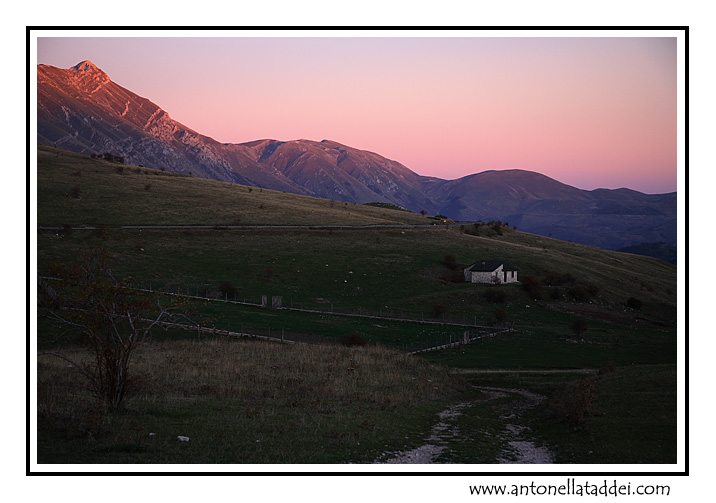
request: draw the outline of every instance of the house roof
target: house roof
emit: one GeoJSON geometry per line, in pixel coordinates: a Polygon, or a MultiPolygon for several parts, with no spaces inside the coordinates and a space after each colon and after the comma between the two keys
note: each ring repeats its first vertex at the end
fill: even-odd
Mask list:
{"type": "Polygon", "coordinates": [[[478,262],[474,264],[469,269],[470,271],[481,272],[491,272],[497,269],[501,264],[504,271],[517,271],[517,268],[503,261],[494,259],[487,259],[478,262]]]}

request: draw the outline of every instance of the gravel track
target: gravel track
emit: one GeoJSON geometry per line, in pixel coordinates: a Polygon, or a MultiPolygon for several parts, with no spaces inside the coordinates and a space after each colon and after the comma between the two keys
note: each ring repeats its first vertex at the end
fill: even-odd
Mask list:
{"type": "MultiPolygon", "coordinates": [[[[554,454],[546,447],[536,445],[530,435],[530,429],[520,423],[521,414],[525,411],[536,407],[545,397],[526,390],[505,388],[483,387],[475,387],[484,394],[486,400],[490,401],[512,397],[510,404],[499,416],[504,423],[504,428],[499,437],[502,443],[501,450],[494,462],[500,464],[554,464],[554,454]]],[[[452,441],[483,434],[483,432],[464,432],[453,423],[473,402],[463,402],[452,406],[439,413],[437,423],[432,427],[430,436],[426,439],[425,444],[411,450],[384,453],[373,463],[386,464],[427,464],[440,463],[439,457],[450,451],[449,445],[452,441]]]]}

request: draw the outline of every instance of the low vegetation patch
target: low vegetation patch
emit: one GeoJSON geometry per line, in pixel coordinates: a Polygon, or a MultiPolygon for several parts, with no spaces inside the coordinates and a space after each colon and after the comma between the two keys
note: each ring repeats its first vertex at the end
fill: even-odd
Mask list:
{"type": "Polygon", "coordinates": [[[582,426],[586,417],[590,411],[594,398],[594,389],[596,378],[592,376],[560,386],[558,389],[547,402],[547,408],[551,417],[574,428],[582,426]]]}
{"type": "Polygon", "coordinates": [[[488,302],[496,304],[501,304],[505,302],[507,298],[507,294],[504,290],[497,286],[493,286],[486,289],[484,293],[484,299],[488,302]]]}
{"type": "Polygon", "coordinates": [[[640,310],[642,306],[642,301],[634,297],[630,297],[627,301],[626,305],[630,308],[636,310],[640,310]]]}
{"type": "MultiPolygon", "coordinates": [[[[373,461],[387,445],[404,445],[406,436],[427,431],[444,400],[457,395],[462,385],[445,371],[426,364],[425,360],[377,346],[353,347],[279,344],[219,339],[156,342],[137,351],[133,362],[137,385],[118,411],[99,409],[79,372],[62,360],[38,357],[38,461],[44,463],[337,463],[373,461]],[[178,436],[189,437],[187,442],[178,441],[178,436]]],[[[90,357],[83,349],[68,352],[77,361],[90,357]]]]}
{"type": "Polygon", "coordinates": [[[343,346],[353,347],[356,346],[365,346],[369,344],[369,340],[365,336],[358,334],[352,333],[354,334],[348,334],[342,337],[341,338],[341,342],[343,346]]]}
{"type": "Polygon", "coordinates": [[[650,366],[618,367],[608,366],[595,375],[565,383],[559,384],[551,392],[547,391],[549,398],[536,416],[532,428],[552,445],[556,447],[557,463],[615,463],[673,463],[677,463],[677,420],[676,365],[655,365],[650,366]]]}
{"type": "Polygon", "coordinates": [[[376,207],[400,211],[408,212],[409,210],[401,206],[396,205],[391,203],[379,202],[374,202],[370,203],[366,203],[363,205],[368,206],[376,207]]]}
{"type": "Polygon", "coordinates": [[[470,225],[461,225],[460,228],[461,232],[470,235],[487,237],[502,236],[506,230],[511,230],[509,223],[503,223],[500,221],[491,221],[486,223],[481,221],[478,221],[470,225]]]}

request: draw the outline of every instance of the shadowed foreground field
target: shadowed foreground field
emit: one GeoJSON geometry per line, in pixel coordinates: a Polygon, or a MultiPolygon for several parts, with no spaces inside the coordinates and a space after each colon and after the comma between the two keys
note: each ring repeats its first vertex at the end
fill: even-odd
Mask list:
{"type": "MultiPolygon", "coordinates": [[[[528,428],[531,440],[552,452],[556,463],[676,463],[676,402],[674,365],[620,367],[582,377],[564,373],[449,374],[448,369],[432,366],[423,359],[379,347],[348,348],[335,346],[293,345],[221,339],[183,340],[157,342],[138,351],[132,369],[132,392],[120,410],[105,411],[89,393],[81,375],[64,361],[47,355],[38,357],[38,462],[63,464],[128,463],[321,464],[372,463],[398,451],[408,451],[424,444],[443,411],[460,402],[461,413],[448,423],[441,454],[433,463],[491,464],[510,457],[504,420],[528,428]],[[507,388],[546,397],[537,409],[516,413],[515,397],[485,402],[483,387],[507,388]]],[[[68,350],[70,357],[82,359],[85,351],[68,350]]]]}
{"type": "MultiPolygon", "coordinates": [[[[104,412],[87,390],[81,375],[64,361],[47,355],[38,357],[38,462],[43,463],[325,463],[372,462],[384,448],[417,437],[444,403],[459,394],[459,380],[419,359],[378,347],[354,349],[331,346],[270,344],[259,341],[212,340],[163,342],[140,348],[132,366],[134,391],[121,410],[104,412]],[[189,442],[178,441],[177,436],[189,436],[189,442]]],[[[69,351],[74,358],[83,358],[83,351],[69,351]]]]}

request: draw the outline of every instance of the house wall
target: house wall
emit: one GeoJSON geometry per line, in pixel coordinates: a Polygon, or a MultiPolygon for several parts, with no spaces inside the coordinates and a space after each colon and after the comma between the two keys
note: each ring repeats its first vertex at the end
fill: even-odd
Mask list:
{"type": "Polygon", "coordinates": [[[502,266],[499,266],[496,270],[491,272],[487,272],[471,271],[472,275],[471,282],[476,283],[486,283],[491,284],[502,283],[503,276],[502,271],[502,266]]]}
{"type": "Polygon", "coordinates": [[[492,284],[517,283],[518,281],[517,277],[519,272],[515,271],[507,271],[507,278],[505,278],[505,272],[501,264],[495,271],[487,272],[469,271],[470,267],[464,269],[465,279],[467,282],[492,284]]]}
{"type": "Polygon", "coordinates": [[[478,272],[472,271],[471,283],[483,283],[492,284],[496,282],[495,278],[495,274],[492,272],[478,272]]]}
{"type": "Polygon", "coordinates": [[[466,282],[474,282],[472,279],[472,271],[470,271],[470,268],[473,266],[469,266],[464,269],[464,277],[466,282]]]}
{"type": "MultiPolygon", "coordinates": [[[[518,271],[507,271],[507,277],[506,281],[503,282],[507,283],[517,283],[518,281],[518,271]]],[[[503,273],[502,278],[504,281],[504,275],[503,273]]]]}

